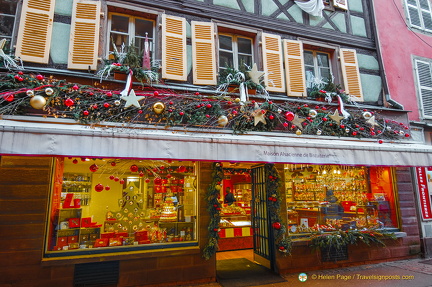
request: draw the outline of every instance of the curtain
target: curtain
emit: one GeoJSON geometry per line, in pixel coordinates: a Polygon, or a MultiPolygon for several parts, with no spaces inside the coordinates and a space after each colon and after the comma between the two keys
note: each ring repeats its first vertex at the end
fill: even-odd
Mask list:
{"type": "Polygon", "coordinates": [[[322,17],[322,10],[324,9],[324,5],[322,0],[311,0],[307,2],[305,2],[295,1],[296,4],[303,10],[309,14],[313,16],[317,16],[322,17]]]}

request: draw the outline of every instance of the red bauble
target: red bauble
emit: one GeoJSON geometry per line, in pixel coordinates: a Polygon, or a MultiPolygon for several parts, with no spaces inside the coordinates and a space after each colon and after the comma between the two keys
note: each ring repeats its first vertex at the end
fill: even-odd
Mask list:
{"type": "Polygon", "coordinates": [[[116,162],[111,162],[111,164],[110,162],[111,166],[116,166],[116,162]]]}
{"type": "Polygon", "coordinates": [[[273,115],[269,115],[269,119],[272,120],[274,119],[274,116],[273,115]]]}
{"type": "Polygon", "coordinates": [[[159,94],[159,92],[158,91],[154,91],[153,95],[154,93],[154,96],[158,96],[159,94]]]}
{"type": "Polygon", "coordinates": [[[279,250],[283,251],[284,249],[285,251],[285,247],[283,246],[279,246],[279,250]]]}
{"type": "Polygon", "coordinates": [[[76,85],[75,85],[71,88],[74,90],[78,90],[80,88],[76,85]]]}
{"type": "Polygon", "coordinates": [[[384,141],[380,139],[378,142],[380,144],[384,143],[382,142],[384,141]]]}
{"type": "Polygon", "coordinates": [[[89,111],[85,110],[84,109],[83,114],[84,116],[88,116],[89,115],[89,111]]]}
{"type": "Polygon", "coordinates": [[[110,187],[109,186],[105,186],[105,190],[108,190],[106,191],[110,190],[110,187]]]}
{"type": "Polygon", "coordinates": [[[116,178],[115,176],[114,181],[118,182],[120,180],[117,176],[116,178]]]}
{"type": "Polygon", "coordinates": [[[213,231],[217,232],[219,229],[218,228],[214,228],[213,231]]]}
{"type": "Polygon", "coordinates": [[[111,180],[114,180],[115,177],[112,175],[108,178],[111,180]]]}
{"type": "Polygon", "coordinates": [[[279,222],[274,222],[273,224],[273,228],[277,229],[278,231],[281,227],[281,223],[279,222]]]}
{"type": "Polygon", "coordinates": [[[3,96],[4,100],[8,102],[12,102],[14,99],[14,95],[10,94],[11,95],[5,95],[3,96]]]}
{"type": "Polygon", "coordinates": [[[137,172],[139,168],[138,166],[134,164],[135,165],[131,165],[130,167],[130,171],[133,172],[137,172]]]}
{"type": "Polygon", "coordinates": [[[101,192],[104,188],[104,186],[103,185],[99,183],[99,185],[98,183],[95,187],[95,189],[97,192],[101,192]]]}
{"type": "Polygon", "coordinates": [[[105,103],[103,104],[105,108],[109,108],[110,106],[110,104],[109,103],[105,103]]]}
{"type": "Polygon", "coordinates": [[[284,122],[283,125],[284,127],[288,127],[289,124],[286,122],[284,122]]]}
{"type": "Polygon", "coordinates": [[[291,121],[294,120],[295,116],[294,113],[290,112],[286,112],[285,115],[285,117],[287,121],[291,121]]]}
{"type": "Polygon", "coordinates": [[[207,108],[211,108],[213,106],[211,104],[207,104],[206,107],[207,108]]]}
{"type": "Polygon", "coordinates": [[[70,107],[74,105],[74,101],[71,99],[69,98],[65,100],[64,103],[67,107],[70,107]]]}
{"type": "Polygon", "coordinates": [[[112,97],[112,92],[108,92],[105,94],[109,97],[112,97]]]}
{"type": "Polygon", "coordinates": [[[96,172],[97,171],[99,167],[95,164],[94,164],[89,167],[89,168],[91,172],[96,172]]]}
{"type": "Polygon", "coordinates": [[[125,180],[121,179],[123,180],[119,180],[121,181],[118,183],[123,184],[125,183],[125,180]]]}
{"type": "Polygon", "coordinates": [[[77,158],[76,160],[75,158],[72,162],[75,164],[79,163],[78,162],[77,158]]]}
{"type": "Polygon", "coordinates": [[[43,76],[39,74],[36,76],[36,79],[40,81],[44,79],[44,76],[43,76]]]}
{"type": "Polygon", "coordinates": [[[141,171],[139,174],[140,177],[143,177],[144,175],[145,174],[141,171]]]}
{"type": "Polygon", "coordinates": [[[161,178],[155,178],[154,180],[154,184],[157,185],[161,185],[162,183],[162,182],[161,178]]]}

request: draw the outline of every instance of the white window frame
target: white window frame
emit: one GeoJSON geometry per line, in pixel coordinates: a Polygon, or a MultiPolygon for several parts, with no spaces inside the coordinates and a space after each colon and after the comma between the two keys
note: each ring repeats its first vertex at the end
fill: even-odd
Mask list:
{"type": "Polygon", "coordinates": [[[421,8],[420,3],[421,0],[411,0],[416,2],[416,5],[413,5],[407,2],[410,1],[410,0],[405,0],[406,7],[406,13],[407,13],[410,25],[412,27],[426,31],[431,32],[432,32],[432,27],[426,29],[423,18],[423,13],[428,13],[431,18],[431,23],[432,21],[432,13],[431,4],[429,0],[425,0],[428,4],[428,10],[421,8]],[[413,24],[409,10],[411,8],[416,9],[418,13],[420,21],[420,26],[413,24]]]}
{"type": "Polygon", "coordinates": [[[129,43],[123,43],[127,46],[131,45],[133,42],[135,47],[135,38],[137,37],[135,34],[135,20],[138,19],[148,21],[153,23],[153,32],[152,30],[153,37],[148,36],[149,43],[151,56],[151,59],[155,59],[155,50],[156,34],[155,36],[156,31],[155,27],[157,22],[153,19],[150,19],[142,17],[133,16],[131,15],[113,12],[109,13],[108,21],[107,38],[107,42],[106,51],[110,52],[111,38],[111,33],[127,35],[128,37],[129,43]],[[127,17],[129,20],[128,33],[123,33],[111,30],[112,26],[112,15],[119,15],[117,16],[127,17]]]}
{"type": "Polygon", "coordinates": [[[240,69],[239,64],[239,55],[242,55],[251,56],[251,62],[253,66],[254,60],[254,39],[250,37],[245,36],[238,34],[222,33],[218,33],[218,51],[217,49],[218,57],[218,66],[219,72],[227,67],[221,65],[220,58],[220,52],[225,52],[233,54],[233,65],[235,66],[231,67],[237,70],[239,70],[240,69]],[[251,54],[239,53],[238,48],[238,38],[242,38],[247,39],[251,41],[251,54]],[[221,49],[220,46],[219,40],[219,36],[224,36],[231,37],[232,41],[232,50],[221,49]]]}
{"type": "Polygon", "coordinates": [[[425,112],[425,102],[430,102],[430,105],[432,105],[432,95],[429,99],[425,99],[423,93],[422,95],[422,90],[425,90],[430,91],[431,95],[432,94],[432,59],[414,59],[414,66],[416,78],[416,86],[418,94],[418,100],[420,107],[420,111],[423,118],[428,119],[432,119],[432,107],[429,115],[428,116],[425,112]],[[429,67],[429,71],[431,86],[425,86],[421,85],[419,71],[418,65],[419,63],[428,65],[429,67]]]}
{"type": "MultiPolygon", "coordinates": [[[[308,52],[312,52],[314,65],[313,65],[315,76],[315,78],[321,78],[321,80],[324,80],[325,79],[322,79],[321,70],[320,68],[324,66],[319,66],[318,61],[317,53],[325,54],[327,55],[329,63],[329,65],[328,67],[330,71],[330,77],[334,76],[333,75],[331,56],[331,53],[327,52],[320,51],[311,49],[304,49],[304,52],[302,53],[308,52]]],[[[305,76],[307,76],[306,71],[306,67],[310,67],[312,66],[305,63],[304,62],[305,70],[305,76]]],[[[311,88],[308,83],[306,77],[306,82],[307,88],[311,88]]]]}

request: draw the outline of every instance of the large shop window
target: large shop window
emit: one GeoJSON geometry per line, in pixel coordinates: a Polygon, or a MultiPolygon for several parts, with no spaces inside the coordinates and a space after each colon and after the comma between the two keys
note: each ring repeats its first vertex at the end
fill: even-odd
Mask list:
{"type": "Polygon", "coordinates": [[[12,38],[14,33],[14,28],[16,16],[17,1],[13,0],[0,0],[0,7],[2,7],[0,14],[0,32],[1,38],[6,39],[7,43],[2,49],[8,53],[10,51],[11,47],[12,38]]]}
{"type": "Polygon", "coordinates": [[[291,164],[285,166],[285,185],[287,202],[288,230],[291,235],[304,234],[317,231],[327,231],[370,228],[398,228],[397,201],[393,184],[392,168],[386,167],[358,167],[334,165],[299,165],[291,164]]]}
{"type": "Polygon", "coordinates": [[[154,22],[155,21],[138,17],[134,17],[126,15],[111,13],[109,19],[109,25],[110,29],[109,38],[109,50],[111,53],[114,49],[113,45],[117,46],[116,47],[117,51],[121,51],[122,45],[129,46],[133,45],[133,46],[137,47],[139,51],[144,51],[145,45],[145,40],[147,36],[150,53],[152,56],[154,49],[153,42],[154,44],[154,22]]]}
{"type": "Polygon", "coordinates": [[[196,182],[196,168],[194,163],[189,161],[166,161],[114,159],[57,158],[54,174],[46,252],[47,256],[60,256],[64,254],[88,252],[115,252],[124,251],[128,248],[134,250],[187,246],[196,244],[197,237],[196,224],[196,201],[197,197],[196,182]]]}
{"type": "Polygon", "coordinates": [[[410,24],[413,27],[430,32],[432,32],[432,12],[429,0],[406,0],[407,13],[408,13],[410,24]]]}

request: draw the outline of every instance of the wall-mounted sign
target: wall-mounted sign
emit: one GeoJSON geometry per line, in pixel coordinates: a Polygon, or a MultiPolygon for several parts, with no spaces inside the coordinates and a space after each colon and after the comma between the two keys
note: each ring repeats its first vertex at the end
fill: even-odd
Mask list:
{"type": "Polygon", "coordinates": [[[423,167],[418,167],[416,168],[418,187],[420,208],[422,215],[423,220],[432,220],[432,211],[431,204],[432,200],[430,191],[432,187],[432,170],[427,169],[427,170],[423,167]]]}

